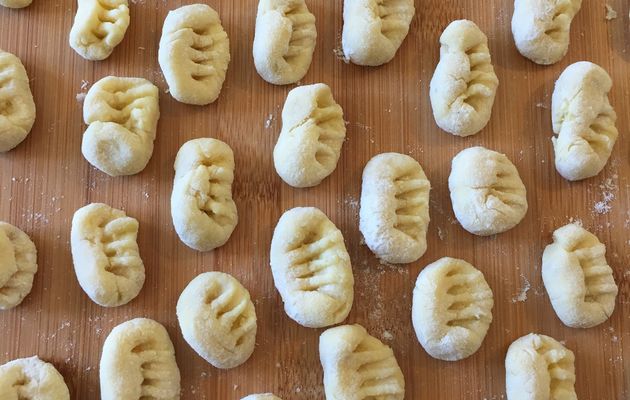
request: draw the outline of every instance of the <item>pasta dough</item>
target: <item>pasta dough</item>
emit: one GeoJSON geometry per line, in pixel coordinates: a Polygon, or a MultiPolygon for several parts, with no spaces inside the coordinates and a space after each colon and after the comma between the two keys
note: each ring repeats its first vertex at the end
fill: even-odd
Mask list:
{"type": "Polygon", "coordinates": [[[80,285],[90,299],[101,306],[110,307],[123,305],[129,302],[138,295],[145,281],[145,270],[143,262],[140,256],[137,241],[137,236],[139,225],[137,220],[128,216],[122,211],[101,203],[94,203],[83,207],[75,212],[72,222],[71,239],[71,248],[75,272],[80,285]]]}
{"type": "Polygon", "coordinates": [[[219,272],[207,272],[199,275],[190,282],[181,294],[177,303],[177,315],[182,333],[186,341],[198,354],[215,367],[225,369],[237,367],[249,359],[254,350],[257,330],[257,320],[255,310],[248,291],[233,276],[219,272]]]}
{"type": "Polygon", "coordinates": [[[570,65],[562,73],[556,82],[552,98],[552,116],[553,130],[556,137],[552,138],[555,154],[555,165],[558,172],[567,180],[574,181],[595,176],[603,169],[610,156],[618,136],[618,131],[615,125],[617,116],[608,99],[608,93],[612,86],[612,80],[605,70],[597,65],[590,62],[582,61],[570,65]]]}
{"type": "Polygon", "coordinates": [[[137,318],[125,322],[115,327],[106,339],[103,348],[100,363],[100,378],[101,400],[137,400],[144,399],[167,400],[176,400],[180,398],[180,373],[176,363],[174,347],[166,330],[163,326],[154,320],[143,318],[137,318]]]}
{"type": "Polygon", "coordinates": [[[518,339],[511,344],[508,350],[505,361],[506,375],[506,392],[508,400],[578,400],[574,389],[575,377],[574,354],[560,343],[554,339],[548,336],[531,333],[518,339]]]}
{"type": "Polygon", "coordinates": [[[394,56],[408,33],[415,11],[413,0],[344,0],[342,40],[342,46],[345,57],[356,64],[366,66],[378,66],[389,62],[394,56]]]}
{"type": "Polygon", "coordinates": [[[571,22],[581,7],[582,0],[514,0],[514,12],[511,25],[516,47],[523,56],[538,64],[547,65],[557,63],[567,52],[570,39],[569,35],[571,22]]]}
{"type": "Polygon", "coordinates": [[[270,393],[265,393],[267,394],[253,394],[245,397],[240,400],[282,400],[282,399],[270,393]]]}
{"type": "Polygon", "coordinates": [[[424,349],[434,358],[450,361],[461,360],[475,353],[480,347],[492,322],[493,294],[482,273],[466,261],[445,256],[424,268],[419,275],[413,292],[412,321],[418,339],[424,349]]]}
{"type": "Polygon", "coordinates": [[[430,183],[419,163],[407,155],[395,153],[383,153],[372,158],[364,168],[360,208],[360,230],[368,247],[382,260],[389,263],[408,263],[418,260],[425,252],[427,247],[426,234],[430,219],[429,214],[429,201],[430,183]]]}
{"type": "Polygon", "coordinates": [[[342,234],[323,212],[313,207],[292,208],[282,215],[275,229],[271,243],[270,262],[275,284],[283,300],[285,310],[288,316],[304,327],[318,328],[333,325],[344,321],[351,309],[354,296],[354,281],[350,259],[344,243],[342,234]]]}
{"type": "Polygon", "coordinates": [[[36,115],[36,110],[29,83],[29,79],[26,71],[20,59],[13,54],[0,50],[0,153],[9,151],[14,148],[24,140],[30,132],[34,123],[36,115]]]}
{"type": "Polygon", "coordinates": [[[183,103],[197,105],[206,105],[215,101],[221,92],[230,60],[229,43],[228,37],[222,26],[218,13],[208,5],[202,4],[194,4],[181,7],[169,12],[165,20],[159,47],[159,63],[169,88],[170,94],[177,100],[183,103]]]}
{"type": "Polygon", "coordinates": [[[310,66],[317,36],[315,21],[315,16],[311,14],[304,0],[259,0],[253,48],[253,56],[256,69],[261,77],[269,83],[280,85],[295,83],[305,76],[310,66]]]}
{"type": "Polygon", "coordinates": [[[607,320],[614,311],[618,288],[613,277],[613,272],[606,260],[605,255],[606,249],[604,244],[600,243],[596,236],[576,224],[569,224],[556,230],[553,234],[554,243],[547,246],[544,251],[542,261],[542,275],[544,284],[555,312],[565,325],[576,328],[589,328],[600,324],[607,320]]]}
{"type": "Polygon", "coordinates": [[[61,375],[52,364],[40,360],[37,356],[27,358],[17,359],[0,366],[0,399],[7,400],[70,400],[68,388],[61,375]]]}
{"type": "Polygon", "coordinates": [[[123,39],[130,22],[128,0],[78,0],[78,9],[69,37],[69,45],[82,57],[89,60],[103,60],[109,57],[115,48],[123,39]]]}
{"type": "Polygon", "coordinates": [[[16,227],[4,222],[0,222],[0,310],[7,310],[19,305],[30,292],[32,288],[34,276],[38,269],[37,262],[37,251],[35,246],[27,234],[16,227]]]}
{"type": "Polygon", "coordinates": [[[524,217],[528,208],[525,187],[522,182],[516,168],[505,155],[482,147],[472,147],[462,151],[454,157],[448,182],[453,209],[456,217],[464,229],[473,234],[484,236],[496,234],[509,230],[518,224],[524,217]]]}
{"type": "Polygon", "coordinates": [[[32,2],[32,0],[0,0],[0,6],[2,6],[10,8],[23,8],[29,6],[32,2]]]}
{"type": "Polygon", "coordinates": [[[344,325],[328,329],[321,334],[319,343],[320,359],[324,373],[324,386],[326,399],[343,400],[367,400],[371,399],[394,400],[403,400],[405,391],[405,384],[403,375],[391,348],[372,336],[360,325],[344,325]]]}
{"type": "Polygon", "coordinates": [[[430,83],[430,99],[436,124],[442,129],[454,135],[461,136],[469,136],[477,133],[485,127],[490,119],[494,101],[499,82],[492,65],[486,36],[475,23],[467,20],[457,20],[449,24],[440,37],[440,59],[430,83]]]}
{"type": "Polygon", "coordinates": [[[84,134],[81,148],[85,159],[98,169],[111,176],[132,175],[141,172],[147,165],[152,155],[159,116],[158,88],[150,82],[141,78],[123,78],[108,76],[95,83],[85,96],[83,113],[85,123],[89,125],[84,134]]]}
{"type": "Polygon", "coordinates": [[[232,198],[232,185],[234,177],[234,159],[232,149],[222,141],[208,138],[201,138],[186,142],[179,150],[174,165],[175,173],[174,184],[171,200],[171,210],[173,223],[176,231],[181,240],[188,246],[199,251],[209,251],[226,243],[238,223],[237,207],[232,198]]]}
{"type": "Polygon", "coordinates": [[[276,171],[287,184],[299,188],[316,186],[336,169],[346,132],[342,108],[336,103],[328,86],[322,83],[297,87],[289,92],[282,113],[282,129],[273,152],[274,163],[276,171]]]}

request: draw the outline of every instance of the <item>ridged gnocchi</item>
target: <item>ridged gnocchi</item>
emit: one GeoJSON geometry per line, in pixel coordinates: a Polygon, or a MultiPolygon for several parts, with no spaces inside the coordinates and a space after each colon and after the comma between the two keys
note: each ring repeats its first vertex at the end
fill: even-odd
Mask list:
{"type": "Polygon", "coordinates": [[[2,6],[10,8],[23,8],[29,6],[32,2],[32,0],[0,0],[0,6],[2,6]]]}
{"type": "Polygon", "coordinates": [[[482,236],[491,235],[507,231],[517,225],[524,217],[528,208],[525,187],[516,168],[508,158],[503,154],[479,146],[463,150],[453,158],[451,170],[448,181],[453,210],[457,219],[464,229],[471,233],[482,236]]]}
{"type": "Polygon", "coordinates": [[[85,97],[83,110],[84,122],[89,126],[84,133],[81,150],[86,160],[95,167],[111,176],[131,175],[141,172],[147,165],[152,155],[159,116],[159,92],[157,87],[147,80],[140,78],[125,78],[108,76],[95,83],[90,89],[85,97]]]}
{"type": "Polygon", "coordinates": [[[130,22],[129,4],[127,0],[78,0],[78,8],[69,37],[69,45],[82,57],[89,60],[103,60],[109,57],[115,48],[123,39],[130,22]]]}
{"type": "Polygon", "coordinates": [[[430,100],[435,120],[440,128],[454,135],[465,136],[476,134],[486,126],[490,119],[493,105],[499,82],[492,64],[486,36],[475,23],[467,20],[456,20],[449,24],[440,37],[440,59],[430,83],[430,100]]]}
{"type": "Polygon", "coordinates": [[[344,0],[343,16],[342,47],[345,57],[356,64],[366,66],[378,66],[389,62],[395,55],[408,33],[411,22],[415,14],[414,0],[344,0]]]}
{"type": "Polygon", "coordinates": [[[177,315],[184,339],[198,354],[215,367],[224,369],[233,368],[242,364],[249,359],[254,350],[257,330],[257,319],[254,306],[247,290],[241,283],[229,274],[218,272],[207,272],[199,275],[190,282],[182,292],[177,303],[177,315]]]}
{"type": "Polygon", "coordinates": [[[345,138],[346,129],[343,117],[343,110],[334,100],[331,90],[327,85],[319,83],[311,85],[297,87],[291,90],[286,99],[282,113],[282,129],[273,151],[274,165],[279,176],[289,185],[300,188],[316,186],[335,170],[345,138]]]}
{"type": "Polygon", "coordinates": [[[253,47],[253,56],[256,69],[259,75],[266,81],[273,84],[280,85],[295,83],[305,76],[310,66],[316,42],[317,34],[315,23],[315,16],[311,14],[304,0],[259,0],[253,47]]]}
{"type": "Polygon", "coordinates": [[[538,64],[547,65],[555,63],[562,59],[567,52],[570,39],[570,27],[573,19],[580,9],[582,0],[514,0],[514,11],[511,23],[512,32],[517,49],[525,57],[538,64]]]}
{"type": "Polygon", "coordinates": [[[37,249],[27,234],[11,224],[0,222],[0,310],[7,310],[19,305],[30,292],[33,284],[34,276],[38,269],[37,262],[37,249]]]}
{"type": "Polygon", "coordinates": [[[142,288],[145,280],[145,270],[143,262],[140,256],[137,241],[137,236],[139,225],[137,220],[126,215],[124,211],[116,209],[101,203],[92,203],[76,211],[72,220],[71,239],[71,246],[73,262],[76,275],[80,285],[90,299],[101,306],[112,307],[123,305],[129,302],[137,296],[142,288]]]}
{"type": "Polygon", "coordinates": [[[573,352],[551,337],[538,334],[531,333],[514,341],[508,349],[505,361],[506,375],[506,392],[508,400],[578,400],[574,389],[575,377],[574,356],[573,352]]]}
{"type": "Polygon", "coordinates": [[[232,185],[234,178],[234,158],[232,150],[226,143],[215,139],[207,138],[201,138],[186,142],[179,150],[174,164],[175,174],[173,190],[171,198],[171,212],[174,227],[181,240],[188,246],[199,251],[210,251],[226,243],[238,223],[238,215],[236,205],[232,198],[232,185]]]}
{"type": "Polygon", "coordinates": [[[492,322],[493,294],[482,273],[469,263],[460,259],[444,257],[425,267],[418,276],[413,293],[412,314],[412,321],[418,339],[425,351],[435,358],[448,361],[455,361],[463,359],[475,353],[480,347],[492,322]]]}
{"type": "Polygon", "coordinates": [[[326,398],[338,400],[368,400],[372,399],[395,400],[403,400],[405,392],[405,384],[404,377],[391,348],[372,336],[360,325],[344,325],[328,329],[321,334],[319,344],[320,359],[324,373],[324,386],[326,398]]]}
{"type": "Polygon", "coordinates": [[[396,153],[383,153],[372,158],[364,168],[361,194],[359,227],[367,245],[376,256],[388,263],[409,263],[417,260],[425,253],[427,246],[426,235],[430,219],[429,214],[429,194],[431,185],[419,163],[407,155],[396,153]]]}
{"type": "Polygon", "coordinates": [[[230,60],[229,39],[221,24],[220,17],[216,11],[207,5],[203,4],[194,4],[181,7],[169,12],[165,20],[159,47],[158,60],[171,94],[179,102],[196,105],[206,105],[215,101],[221,92],[230,60]]]}
{"type": "Polygon", "coordinates": [[[137,318],[125,322],[115,327],[107,337],[103,346],[99,369],[100,377],[101,400],[137,400],[144,399],[167,400],[176,400],[180,398],[180,372],[175,360],[175,351],[167,331],[161,324],[153,320],[145,318],[137,318]]]}
{"type": "Polygon", "coordinates": [[[574,181],[588,178],[599,174],[606,164],[610,156],[618,136],[618,131],[615,125],[617,116],[608,99],[608,94],[612,87],[612,81],[606,70],[591,62],[582,61],[570,65],[564,70],[556,82],[552,97],[552,115],[553,131],[556,136],[552,138],[555,155],[555,165],[558,172],[567,180],[574,181]]]}
{"type": "Polygon", "coordinates": [[[542,259],[542,278],[550,300],[555,312],[565,325],[576,328],[588,328],[601,324],[609,318],[614,310],[618,289],[613,276],[613,271],[605,259],[606,248],[597,237],[577,224],[568,224],[556,230],[553,234],[554,242],[545,248],[542,259]]]}
{"type": "Polygon", "coordinates": [[[287,315],[302,326],[316,328],[333,325],[344,321],[352,307],[354,295],[354,281],[350,259],[344,243],[343,235],[321,210],[313,207],[301,207],[291,209],[283,214],[276,225],[271,243],[270,262],[275,285],[281,295],[287,315]]]}
{"type": "Polygon", "coordinates": [[[52,364],[40,360],[37,356],[27,358],[17,359],[0,366],[0,399],[7,400],[70,400],[69,391],[63,377],[52,364]]]}
{"type": "Polygon", "coordinates": [[[13,149],[25,139],[30,132],[34,123],[36,115],[36,109],[30,87],[28,75],[20,59],[16,56],[10,53],[0,50],[0,153],[9,151],[13,149]]]}

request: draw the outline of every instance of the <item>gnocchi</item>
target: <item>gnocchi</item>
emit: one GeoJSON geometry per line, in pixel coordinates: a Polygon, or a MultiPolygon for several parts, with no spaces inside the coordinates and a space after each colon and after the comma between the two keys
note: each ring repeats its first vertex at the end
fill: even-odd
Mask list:
{"type": "Polygon", "coordinates": [[[471,233],[482,236],[492,235],[507,231],[517,225],[524,217],[528,208],[525,188],[516,168],[508,158],[503,154],[479,146],[466,149],[457,154],[452,161],[451,172],[448,181],[453,210],[457,219],[464,229],[471,233]]]}
{"type": "Polygon", "coordinates": [[[517,49],[525,57],[538,64],[547,65],[554,64],[564,57],[568,50],[570,38],[569,37],[571,22],[580,9],[582,0],[514,0],[514,11],[511,23],[512,32],[517,49]]]}
{"type": "Polygon", "coordinates": [[[249,395],[241,399],[242,400],[283,400],[278,397],[270,393],[267,393],[263,394],[255,394],[249,395]]]}
{"type": "Polygon", "coordinates": [[[604,69],[591,62],[582,61],[570,65],[562,73],[556,82],[552,97],[552,117],[553,131],[556,136],[552,138],[555,155],[555,166],[560,175],[570,181],[574,181],[596,176],[605,166],[610,156],[618,136],[618,131],[615,125],[617,116],[608,99],[608,94],[612,86],[612,80],[604,69]]]}
{"type": "Polygon", "coordinates": [[[0,310],[7,310],[19,305],[30,292],[33,284],[34,276],[38,269],[37,262],[37,250],[34,244],[26,233],[14,226],[4,222],[0,222],[0,310]]]}
{"type": "Polygon", "coordinates": [[[83,110],[84,120],[88,127],[84,134],[81,149],[86,160],[95,167],[111,176],[131,175],[141,172],[147,165],[152,155],[159,116],[158,88],[150,82],[141,78],[124,78],[109,76],[100,80],[92,86],[85,97],[83,110]]]}
{"type": "Polygon", "coordinates": [[[354,294],[354,281],[350,259],[344,243],[342,234],[323,212],[313,207],[298,207],[285,212],[279,220],[273,235],[270,254],[270,262],[275,285],[281,295],[287,315],[302,326],[313,328],[318,328],[332,325],[342,322],[351,310],[354,294]]]}
{"type": "Polygon", "coordinates": [[[344,0],[343,15],[342,46],[343,52],[346,58],[356,64],[366,66],[378,66],[389,62],[395,55],[408,33],[415,11],[413,0],[344,0]]]}
{"type": "Polygon", "coordinates": [[[360,207],[360,230],[368,247],[382,260],[389,263],[409,263],[417,260],[425,253],[427,246],[426,235],[430,219],[429,214],[429,194],[431,185],[419,163],[407,155],[395,153],[383,153],[372,158],[364,167],[360,207]]]}
{"type": "Polygon", "coordinates": [[[319,344],[320,359],[324,373],[324,386],[326,398],[338,400],[367,400],[371,399],[400,400],[404,399],[405,387],[404,377],[391,348],[372,336],[360,325],[344,325],[328,329],[321,334],[319,344]]]}
{"type": "Polygon", "coordinates": [[[202,138],[188,141],[180,148],[174,164],[175,174],[173,190],[171,198],[171,212],[174,227],[180,239],[188,246],[199,251],[210,251],[226,243],[238,223],[238,217],[236,205],[232,198],[232,185],[234,178],[234,158],[232,150],[226,143],[215,139],[202,138]]]}
{"type": "Polygon", "coordinates": [[[0,6],[2,6],[10,8],[23,8],[29,6],[32,2],[32,0],[0,0],[0,6]]]}
{"type": "Polygon", "coordinates": [[[304,0],[259,0],[253,47],[253,56],[256,69],[259,75],[266,81],[273,84],[280,85],[295,83],[305,76],[310,66],[316,42],[317,34],[315,23],[315,16],[311,14],[304,0]]]}
{"type": "Polygon", "coordinates": [[[137,296],[142,288],[145,280],[145,270],[143,262],[140,256],[137,241],[137,236],[139,225],[137,220],[128,216],[122,211],[101,203],[92,203],[76,211],[72,220],[71,239],[71,246],[73,262],[76,275],[80,285],[90,299],[101,306],[112,307],[123,305],[129,302],[137,296]]]}
{"type": "Polygon", "coordinates": [[[412,320],[417,337],[423,348],[434,358],[449,361],[461,360],[475,353],[480,347],[492,322],[493,294],[482,273],[469,263],[463,260],[445,257],[429,265],[422,270],[417,279],[413,293],[412,320]]]}
{"type": "Polygon", "coordinates": [[[129,5],[127,0],[78,0],[78,8],[69,37],[69,44],[80,56],[88,60],[100,61],[108,58],[116,47],[123,39],[130,23],[129,5]]]}
{"type": "Polygon", "coordinates": [[[467,20],[456,20],[449,24],[440,37],[440,59],[430,83],[430,100],[435,120],[440,128],[454,135],[461,136],[467,136],[476,134],[486,126],[489,121],[499,82],[492,64],[486,36],[475,23],[467,20]]]}
{"type": "Polygon", "coordinates": [[[230,60],[229,40],[227,34],[223,28],[218,13],[208,5],[202,4],[192,4],[170,11],[165,20],[159,47],[158,60],[171,94],[178,102],[195,105],[206,105],[215,101],[221,92],[230,60]]]}
{"type": "Polygon", "coordinates": [[[533,333],[531,333],[516,340],[509,346],[505,360],[506,376],[506,392],[508,400],[578,400],[574,389],[575,377],[574,356],[573,352],[551,337],[533,333]]]}
{"type": "Polygon", "coordinates": [[[249,292],[233,276],[220,272],[207,272],[199,275],[190,282],[180,295],[176,309],[180,327],[185,340],[198,354],[215,367],[224,369],[233,368],[242,364],[249,359],[254,350],[257,330],[257,320],[254,306],[250,298],[249,292]]]}
{"type": "Polygon", "coordinates": [[[282,113],[282,129],[273,152],[274,166],[280,177],[289,185],[300,188],[316,186],[334,171],[339,159],[346,132],[342,108],[336,103],[328,86],[322,83],[318,84],[296,87],[289,92],[282,113]]]}
{"type": "Polygon", "coordinates": [[[10,53],[0,50],[0,153],[11,150],[20,144],[27,136],[30,132],[34,123],[36,115],[36,109],[30,87],[28,75],[20,59],[16,56],[10,53]]]}
{"type": "Polygon", "coordinates": [[[102,400],[135,400],[144,399],[167,400],[176,400],[180,398],[180,372],[175,360],[175,351],[167,331],[161,324],[153,320],[145,318],[137,318],[125,322],[115,327],[108,336],[104,343],[100,363],[100,387],[102,400]]]}
{"type": "Polygon", "coordinates": [[[28,358],[17,359],[0,366],[0,399],[7,400],[70,400],[69,391],[63,377],[52,364],[43,361],[36,356],[28,358]]]}
{"type": "Polygon", "coordinates": [[[605,257],[606,247],[591,233],[577,224],[568,224],[556,230],[553,234],[554,242],[545,248],[542,259],[542,278],[550,300],[555,312],[565,325],[576,328],[587,328],[596,326],[607,320],[614,311],[618,288],[615,282],[612,269],[608,264],[605,257]]]}

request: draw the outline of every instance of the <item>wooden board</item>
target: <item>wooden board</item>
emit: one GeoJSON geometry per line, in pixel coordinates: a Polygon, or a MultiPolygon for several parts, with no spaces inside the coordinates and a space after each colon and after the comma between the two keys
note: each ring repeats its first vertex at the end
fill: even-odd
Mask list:
{"type": "Polygon", "coordinates": [[[191,1],[159,0],[131,0],[132,23],[123,42],[106,62],[89,62],[80,58],[66,43],[77,5],[71,0],[34,0],[32,7],[16,11],[0,9],[0,47],[19,56],[28,70],[37,107],[38,118],[28,139],[13,151],[0,156],[0,218],[25,230],[37,244],[39,269],[32,292],[17,309],[0,313],[0,363],[35,354],[54,363],[66,379],[73,399],[99,399],[98,366],[102,344],[112,327],[133,317],[151,317],[164,324],[173,339],[182,376],[182,399],[238,399],[249,393],[272,391],[286,399],[323,399],[322,373],[318,358],[318,330],[299,327],[285,315],[270,272],[268,254],[273,228],[284,209],[311,204],[324,210],[343,232],[354,267],[357,294],[348,323],[359,323],[392,346],[405,375],[407,399],[504,399],[504,354],[512,340],[535,330],[564,341],[576,354],[577,392],[580,399],[630,399],[630,192],[629,136],[630,95],[630,44],[629,3],[625,0],[607,0],[620,16],[607,22],[603,0],[585,1],[572,27],[570,52],[559,64],[539,67],[517,54],[510,31],[512,0],[419,0],[409,35],[394,60],[381,68],[364,68],[346,64],[335,56],[342,26],[342,1],[308,0],[317,19],[318,41],[313,63],[302,83],[329,83],[348,120],[347,138],[337,170],[319,186],[299,191],[284,184],[273,170],[272,151],[281,126],[280,112],[290,87],[267,85],[255,72],[251,52],[257,1],[252,0],[204,1],[218,10],[230,39],[232,59],[220,99],[207,108],[179,104],[169,96],[157,62],[157,48],[163,20],[169,10],[191,1]],[[494,321],[480,351],[465,361],[450,363],[431,359],[417,343],[410,321],[411,293],[417,274],[427,264],[445,255],[464,258],[483,271],[495,294],[494,321]],[[418,262],[402,267],[382,266],[361,242],[358,217],[362,167],[374,154],[395,150],[419,159],[432,183],[428,252],[418,262]],[[81,154],[82,104],[75,98],[99,78],[110,75],[147,77],[161,87],[161,116],[154,154],[147,168],[136,176],[111,178],[90,167],[81,154]],[[554,170],[549,107],[554,81],[566,65],[585,58],[607,69],[615,82],[610,99],[617,111],[620,136],[608,167],[596,178],[568,184],[554,170]],[[197,253],[179,242],[170,222],[170,201],[175,153],[186,140],[205,136],[218,138],[233,146],[236,158],[235,196],[240,221],[229,243],[212,253],[197,253]],[[438,58],[438,37],[449,21],[466,17],[477,22],[489,37],[493,61],[501,83],[489,126],[479,134],[462,140],[439,130],[433,121],[428,95],[429,82],[438,58]],[[143,290],[130,305],[109,309],[93,304],[81,290],[74,275],[69,245],[70,222],[74,211],[89,202],[105,202],[140,220],[139,244],[148,275],[143,290]],[[249,289],[256,306],[259,324],[256,352],[244,366],[228,371],[218,371],[198,357],[182,338],[175,316],[175,304],[182,289],[198,273],[216,269],[233,274],[249,289]],[[554,315],[540,276],[541,254],[554,229],[572,220],[580,220],[607,245],[607,257],[620,289],[615,312],[608,322],[588,330],[567,329],[554,315]],[[459,150],[478,144],[506,153],[516,165],[528,190],[529,211],[524,221],[513,230],[495,237],[479,238],[466,233],[454,220],[447,185],[451,159],[459,150]]]}

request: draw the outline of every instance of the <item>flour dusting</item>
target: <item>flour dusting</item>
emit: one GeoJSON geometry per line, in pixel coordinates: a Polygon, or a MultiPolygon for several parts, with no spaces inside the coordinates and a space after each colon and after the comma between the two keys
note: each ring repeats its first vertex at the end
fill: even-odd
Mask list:
{"type": "Polygon", "coordinates": [[[530,289],[531,289],[531,285],[528,279],[522,274],[520,276],[523,282],[519,293],[518,293],[511,299],[512,303],[521,302],[525,302],[527,299],[527,294],[530,289]]]}

